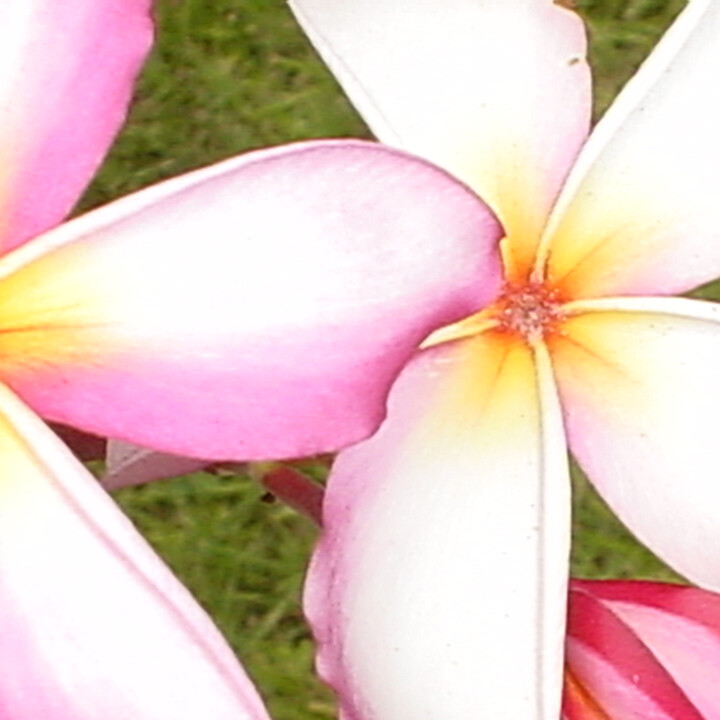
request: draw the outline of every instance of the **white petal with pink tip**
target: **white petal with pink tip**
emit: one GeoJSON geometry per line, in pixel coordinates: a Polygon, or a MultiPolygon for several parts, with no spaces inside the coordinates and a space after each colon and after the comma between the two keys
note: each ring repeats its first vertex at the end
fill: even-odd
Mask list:
{"type": "Polygon", "coordinates": [[[322,539],[313,560],[306,591],[306,609],[319,641],[319,671],[338,692],[346,720],[445,717],[461,720],[491,717],[497,720],[556,720],[559,714],[569,523],[568,479],[562,430],[546,359],[540,357],[540,390],[530,351],[503,338],[483,337],[426,351],[406,368],[391,393],[388,420],[372,439],[340,454],[330,478],[325,502],[322,539]]]}

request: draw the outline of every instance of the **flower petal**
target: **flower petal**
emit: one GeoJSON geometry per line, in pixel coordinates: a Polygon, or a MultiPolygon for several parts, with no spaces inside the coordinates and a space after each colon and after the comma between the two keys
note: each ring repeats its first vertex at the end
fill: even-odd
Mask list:
{"type": "Polygon", "coordinates": [[[46,720],[156,720],[164,717],[185,720],[207,717],[216,720],[263,720],[267,718],[259,697],[207,616],[159,560],[90,475],[48,429],[5,388],[0,385],[0,448],[4,472],[0,490],[0,563],[2,567],[0,628],[2,665],[0,676],[0,715],[4,718],[42,718],[46,720]]]}
{"type": "Polygon", "coordinates": [[[43,415],[92,432],[177,454],[222,459],[247,459],[305,455],[335,449],[371,434],[383,418],[386,391],[409,356],[431,330],[471,313],[489,301],[499,289],[498,224],[477,196],[441,171],[423,162],[375,144],[339,141],[314,143],[250,154],[151,188],[72,222],[23,247],[0,264],[0,376],[43,415]]]}
{"type": "MultiPolygon", "coordinates": [[[[639,582],[584,581],[572,583],[575,588],[590,594],[608,608],[640,638],[700,711],[704,720],[718,720],[720,716],[720,698],[717,681],[720,664],[720,596],[696,588],[665,583],[639,582]]],[[[612,651],[619,654],[619,648],[612,651]]]]}
{"type": "Polygon", "coordinates": [[[110,490],[178,476],[198,471],[208,465],[210,461],[201,459],[162,453],[140,446],[115,440],[109,440],[107,444],[106,465],[105,472],[101,477],[102,485],[110,490]]]}
{"type": "Polygon", "coordinates": [[[447,169],[472,186],[498,214],[510,237],[509,260],[521,271],[530,265],[540,233],[563,180],[588,132],[590,115],[590,75],[585,59],[586,44],[582,22],[572,13],[547,0],[448,0],[438,3],[409,0],[289,0],[300,23],[379,139],[423,156],[447,169]]]}
{"type": "Polygon", "coordinates": [[[565,321],[562,333],[550,340],[572,451],[600,493],[631,531],[656,554],[693,581],[711,588],[720,588],[720,564],[716,555],[720,542],[720,525],[716,509],[720,506],[720,484],[717,479],[720,451],[714,419],[720,406],[720,307],[711,303],[677,298],[624,298],[620,300],[584,301],[585,312],[565,321]]]}
{"type": "Polygon", "coordinates": [[[720,275],[720,145],[716,131],[720,124],[720,94],[716,80],[720,72],[720,4],[712,0],[693,0],[592,133],[556,208],[549,233],[549,276],[570,297],[622,294],[681,293],[720,275]]]}
{"type": "Polygon", "coordinates": [[[152,34],[149,0],[7,0],[0,4],[0,252],[5,252],[61,221],[75,203],[99,165],[125,116],[133,83],[150,44],[152,34]]]}
{"type": "Polygon", "coordinates": [[[583,585],[572,584],[569,601],[568,634],[566,649],[567,674],[563,710],[563,720],[692,720],[707,720],[689,700],[653,654],[615,612],[583,589],[583,585]]]}
{"type": "Polygon", "coordinates": [[[340,454],[332,471],[326,493],[321,540],[311,565],[306,594],[306,610],[319,642],[318,666],[322,676],[339,692],[344,720],[418,718],[557,720],[560,709],[569,523],[569,486],[561,421],[546,360],[540,357],[540,387],[530,350],[499,336],[482,337],[426,350],[403,371],[391,394],[388,420],[373,438],[340,454]]]}

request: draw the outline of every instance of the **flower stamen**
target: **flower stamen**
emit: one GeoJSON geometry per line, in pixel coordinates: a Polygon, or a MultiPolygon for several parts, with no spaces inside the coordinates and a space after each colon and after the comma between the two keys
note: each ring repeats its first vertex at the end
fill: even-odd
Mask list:
{"type": "Polygon", "coordinates": [[[498,329],[520,335],[528,341],[542,340],[548,333],[555,331],[565,316],[559,291],[543,283],[535,282],[527,282],[520,285],[509,283],[489,311],[490,316],[496,320],[498,329]]]}

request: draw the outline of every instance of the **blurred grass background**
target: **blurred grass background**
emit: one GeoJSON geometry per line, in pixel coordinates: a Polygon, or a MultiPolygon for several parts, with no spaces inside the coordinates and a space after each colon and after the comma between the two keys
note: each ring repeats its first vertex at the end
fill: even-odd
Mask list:
{"type": "MultiPolygon", "coordinates": [[[[282,0],[155,0],[158,31],[156,48],[141,81],[131,119],[82,206],[88,208],[155,181],[257,147],[313,137],[370,136],[298,30],[282,0]]],[[[283,506],[263,502],[263,490],[239,475],[197,475],[119,492],[118,499],[136,523],[216,620],[262,690],[275,720],[308,720],[334,717],[332,697],[311,674],[312,646],[298,606],[302,577],[315,532],[309,523],[283,506]]],[[[596,117],[602,112],[683,4],[682,0],[580,0],[574,4],[588,22],[596,84],[596,117]]],[[[672,574],[628,535],[576,471],[574,508],[575,514],[574,573],[581,576],[673,578],[672,574]]]]}

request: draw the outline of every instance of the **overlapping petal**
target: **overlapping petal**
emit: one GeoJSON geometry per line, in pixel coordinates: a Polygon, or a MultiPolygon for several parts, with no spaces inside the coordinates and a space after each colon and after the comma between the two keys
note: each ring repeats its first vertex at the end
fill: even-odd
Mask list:
{"type": "Polygon", "coordinates": [[[140,446],[111,439],[107,444],[105,472],[101,479],[103,486],[110,489],[146,483],[155,480],[174,477],[198,471],[208,465],[210,461],[192,457],[188,457],[159,452],[140,446]]]}
{"type": "Polygon", "coordinates": [[[207,717],[216,720],[267,720],[259,697],[210,620],[154,554],[95,481],[47,427],[8,390],[0,386],[0,450],[3,460],[3,476],[0,485],[0,654],[3,660],[0,676],[0,717],[52,720],[153,720],[169,717],[179,720],[207,717]]]}
{"type": "Polygon", "coordinates": [[[531,263],[535,245],[561,184],[588,131],[590,112],[590,76],[585,60],[585,36],[579,18],[549,0],[446,0],[441,3],[422,0],[289,0],[302,26],[379,139],[428,158],[470,184],[497,212],[510,237],[509,257],[520,272],[531,263]]]}
{"type": "Polygon", "coordinates": [[[720,70],[720,4],[713,0],[693,0],[595,129],[577,163],[556,210],[549,236],[549,276],[570,297],[630,294],[667,294],[681,292],[720,276],[720,205],[717,200],[720,187],[720,144],[717,137],[720,124],[720,92],[717,81],[720,70]]]}
{"type": "Polygon", "coordinates": [[[247,155],[151,188],[66,224],[0,261],[0,376],[45,417],[104,435],[188,456],[246,459],[305,455],[340,447],[371,434],[383,417],[386,391],[407,359],[430,330],[481,308],[499,290],[498,222],[470,190],[425,162],[370,143],[336,141],[305,144],[247,155]]]}
{"type": "Polygon", "coordinates": [[[325,499],[322,537],[312,563],[306,590],[306,610],[319,642],[319,673],[338,691],[345,720],[448,717],[456,720],[537,718],[557,720],[559,713],[569,527],[568,477],[559,410],[546,360],[541,356],[537,376],[529,349],[502,336],[491,335],[427,350],[409,364],[391,391],[388,419],[373,438],[340,454],[331,473],[325,499]]]}
{"type": "Polygon", "coordinates": [[[51,424],[51,428],[73,452],[74,455],[84,461],[90,461],[101,460],[106,457],[107,447],[107,440],[103,438],[85,433],[69,426],[58,424],[51,424]]]}
{"type": "MultiPolygon", "coordinates": [[[[562,720],[704,720],[711,720],[714,715],[704,716],[693,703],[644,641],[644,637],[623,621],[614,603],[610,606],[595,596],[594,591],[601,583],[581,584],[573,583],[570,595],[567,648],[567,670],[562,720]]],[[[681,635],[674,638],[679,645],[686,640],[681,635]]]]}
{"type": "MultiPolygon", "coordinates": [[[[589,594],[618,617],[648,648],[702,715],[703,720],[717,720],[720,716],[720,697],[717,680],[720,663],[720,596],[692,587],[662,583],[640,582],[575,581],[572,585],[571,607],[578,592],[589,594]]],[[[622,659],[621,649],[607,642],[607,652],[617,659],[622,659]]],[[[586,623],[592,623],[594,618],[587,616],[586,623]]],[[[584,624],[577,630],[585,630],[588,626],[584,624]]],[[[569,631],[572,638],[573,628],[572,621],[569,631]]],[[[678,720],[685,720],[686,715],[681,715],[678,720]]]]}
{"type": "Polygon", "coordinates": [[[720,567],[717,554],[720,538],[717,509],[720,505],[720,484],[717,480],[720,452],[715,419],[720,405],[720,305],[679,298],[625,298],[584,301],[585,312],[567,320],[550,343],[572,451],[607,503],[638,538],[672,566],[693,581],[710,588],[720,589],[720,567]]]}
{"type": "Polygon", "coordinates": [[[24,0],[0,2],[0,252],[4,252],[56,224],[67,214],[99,165],[125,116],[134,79],[150,44],[152,32],[149,14],[150,0],[24,0]]]}

